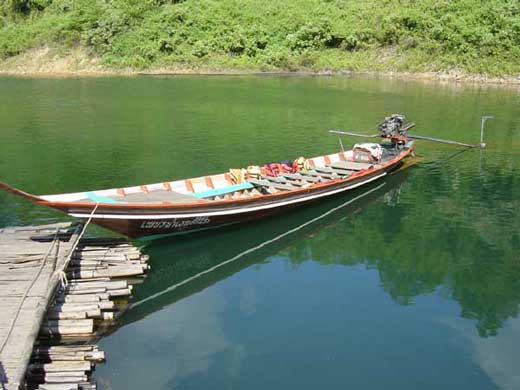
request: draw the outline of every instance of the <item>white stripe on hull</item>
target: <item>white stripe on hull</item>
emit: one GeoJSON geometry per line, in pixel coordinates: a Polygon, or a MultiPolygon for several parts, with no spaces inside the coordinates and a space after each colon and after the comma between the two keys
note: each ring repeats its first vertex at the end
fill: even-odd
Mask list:
{"type": "MultiPolygon", "coordinates": [[[[269,209],[312,200],[331,195],[352,189],[371,182],[385,176],[388,172],[384,172],[367,180],[352,185],[326,192],[301,198],[288,200],[269,204],[238,209],[227,210],[206,212],[174,214],[153,214],[131,215],[105,214],[95,214],[95,219],[162,219],[183,218],[206,217],[239,214],[252,212],[260,210],[269,209]]],[[[69,213],[69,215],[79,218],[88,218],[91,213],[69,213]]]]}

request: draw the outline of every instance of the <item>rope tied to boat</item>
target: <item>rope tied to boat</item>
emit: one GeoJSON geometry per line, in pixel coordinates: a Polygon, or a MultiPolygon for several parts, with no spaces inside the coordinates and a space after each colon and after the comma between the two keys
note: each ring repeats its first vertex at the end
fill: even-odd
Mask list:
{"type": "Polygon", "coordinates": [[[68,284],[68,279],[65,272],[72,257],[72,256],[85,232],[87,227],[91,221],[99,205],[98,201],[93,209],[88,219],[84,225],[76,241],[71,249],[69,253],[62,269],[59,273],[60,282],[62,287],[63,288],[67,287],[69,283],[68,284]]]}

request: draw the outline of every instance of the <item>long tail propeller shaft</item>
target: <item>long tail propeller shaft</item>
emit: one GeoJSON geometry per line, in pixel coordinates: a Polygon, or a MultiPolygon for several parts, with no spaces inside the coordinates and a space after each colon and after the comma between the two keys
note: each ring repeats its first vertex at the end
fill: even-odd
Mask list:
{"type": "MultiPolygon", "coordinates": [[[[414,135],[406,134],[407,138],[414,139],[422,140],[453,145],[461,146],[469,148],[481,147],[485,147],[485,144],[481,143],[482,144],[469,144],[451,140],[447,140],[443,139],[418,135],[414,135]]],[[[379,134],[370,134],[372,135],[345,131],[341,130],[331,130],[328,132],[341,135],[346,135],[367,138],[376,138],[382,136],[379,134]]]]}
{"type": "Polygon", "coordinates": [[[434,142],[447,144],[461,146],[469,148],[482,147],[484,147],[482,145],[478,144],[469,144],[451,140],[448,140],[430,137],[418,135],[409,135],[408,133],[407,137],[413,139],[424,140],[434,142]]]}
{"type": "Polygon", "coordinates": [[[365,134],[341,130],[339,129],[330,130],[329,132],[340,135],[344,135],[367,138],[375,138],[379,137],[386,138],[392,138],[396,136],[400,137],[404,136],[407,138],[421,140],[459,146],[470,148],[476,148],[478,147],[483,148],[487,145],[483,142],[484,128],[485,121],[492,118],[491,116],[482,116],[480,144],[470,144],[457,141],[437,138],[419,135],[413,135],[407,134],[408,130],[415,126],[416,122],[405,123],[405,119],[404,115],[398,114],[393,114],[392,116],[386,117],[384,121],[379,124],[380,133],[376,134],[365,134]]]}
{"type": "Polygon", "coordinates": [[[360,137],[369,138],[373,138],[380,137],[380,134],[376,134],[370,135],[357,133],[344,131],[342,130],[329,130],[330,133],[333,133],[343,135],[347,135],[360,137]]]}

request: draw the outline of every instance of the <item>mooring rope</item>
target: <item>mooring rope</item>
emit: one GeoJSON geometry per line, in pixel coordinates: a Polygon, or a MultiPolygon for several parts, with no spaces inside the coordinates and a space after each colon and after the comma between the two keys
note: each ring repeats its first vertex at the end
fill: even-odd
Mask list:
{"type": "Polygon", "coordinates": [[[81,239],[85,232],[87,227],[91,221],[99,205],[97,202],[91,213],[87,221],[84,225],[77,239],[73,245],[69,253],[62,269],[59,274],[61,285],[64,289],[68,284],[68,280],[65,271],[66,270],[74,252],[76,249],[81,239]]]}
{"type": "MultiPolygon", "coordinates": [[[[13,330],[16,322],[19,316],[22,307],[26,299],[28,294],[36,282],[40,275],[54,246],[58,240],[57,238],[59,230],[59,227],[56,227],[56,230],[54,234],[54,238],[47,252],[43,258],[38,270],[31,282],[25,290],[23,295],[20,300],[15,314],[12,319],[5,337],[0,346],[0,354],[2,353],[13,330]]],[[[56,262],[57,260],[57,253],[56,255],[56,262]]]]}
{"type": "Polygon", "coordinates": [[[182,281],[148,297],[141,300],[130,305],[129,309],[131,309],[174,290],[200,277],[241,258],[246,255],[264,247],[289,235],[296,232],[342,208],[383,187],[386,183],[383,183],[378,186],[345,202],[340,205],[335,207],[321,215],[310,220],[273,238],[263,242],[260,244],[244,251],[233,257],[206,270],[196,274],[182,281]]]}

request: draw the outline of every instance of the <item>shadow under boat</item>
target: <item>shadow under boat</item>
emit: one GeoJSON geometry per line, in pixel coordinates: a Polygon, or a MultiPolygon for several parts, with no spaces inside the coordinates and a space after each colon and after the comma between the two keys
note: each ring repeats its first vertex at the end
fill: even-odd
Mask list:
{"type": "Polygon", "coordinates": [[[411,173],[411,169],[398,171],[383,180],[353,191],[347,196],[338,197],[300,209],[293,210],[281,215],[264,220],[260,223],[251,222],[234,225],[208,233],[201,233],[177,237],[176,241],[160,240],[145,248],[144,252],[150,255],[152,268],[144,283],[135,287],[129,308],[114,328],[108,331],[111,333],[121,326],[140,320],[148,315],[210,286],[281,251],[292,243],[355,214],[371,204],[396,191],[411,173]]]}

